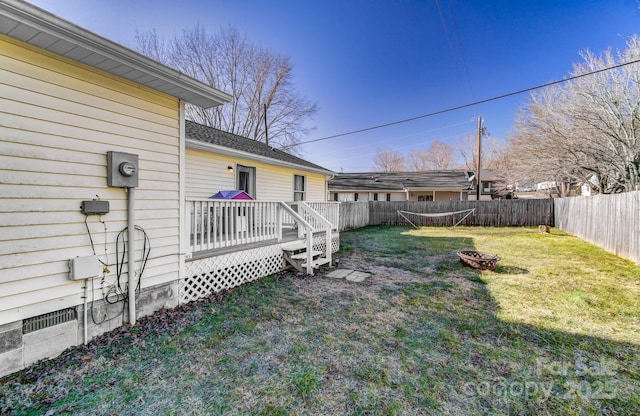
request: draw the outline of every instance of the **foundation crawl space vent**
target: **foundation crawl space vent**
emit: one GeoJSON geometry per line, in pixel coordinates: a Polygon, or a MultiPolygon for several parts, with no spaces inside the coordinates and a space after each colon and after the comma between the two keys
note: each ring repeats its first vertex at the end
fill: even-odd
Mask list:
{"type": "Polygon", "coordinates": [[[75,308],[69,308],[48,313],[23,320],[23,334],[25,334],[46,328],[56,325],[74,320],[77,318],[75,308]]]}

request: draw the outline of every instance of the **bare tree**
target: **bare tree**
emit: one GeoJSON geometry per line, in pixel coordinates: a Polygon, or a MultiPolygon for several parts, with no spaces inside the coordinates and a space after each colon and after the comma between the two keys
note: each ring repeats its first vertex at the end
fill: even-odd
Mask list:
{"type": "MultiPolygon", "coordinates": [[[[507,150],[507,143],[499,138],[491,136],[483,136],[481,141],[482,147],[481,151],[482,159],[482,169],[504,169],[506,164],[507,150]]],[[[464,168],[473,171],[477,168],[477,133],[471,133],[466,136],[458,143],[457,148],[459,154],[464,168]]]]}
{"type": "Polygon", "coordinates": [[[210,110],[188,105],[186,112],[188,119],[259,141],[265,142],[268,133],[269,144],[275,147],[288,148],[295,152],[296,147],[289,147],[299,143],[302,135],[308,133],[307,123],[317,111],[317,106],[298,94],[293,83],[293,66],[289,58],[252,44],[235,29],[231,27],[224,28],[212,35],[208,35],[203,27],[197,26],[190,30],[186,30],[167,41],[158,37],[155,31],[136,34],[137,49],[142,53],[218,89],[228,92],[233,96],[231,103],[210,110]],[[265,130],[265,110],[267,126],[265,130]]]}
{"type": "Polygon", "coordinates": [[[516,171],[520,172],[520,183],[528,180],[536,182],[555,182],[560,192],[561,197],[568,193],[568,189],[575,176],[574,167],[576,162],[573,144],[581,136],[570,127],[570,120],[560,111],[570,104],[561,87],[551,87],[531,96],[526,109],[519,112],[516,118],[514,134],[509,138],[513,148],[512,156],[516,171]],[[555,110],[549,112],[552,105],[555,110]]]}
{"type": "Polygon", "coordinates": [[[429,154],[427,150],[421,149],[422,150],[417,150],[410,152],[408,157],[407,164],[407,171],[424,171],[429,170],[429,163],[428,165],[429,154]]]}
{"type": "Polygon", "coordinates": [[[376,154],[374,158],[374,164],[376,171],[387,172],[396,172],[403,171],[405,163],[404,157],[399,151],[391,149],[378,149],[376,154]]]}
{"type": "Polygon", "coordinates": [[[440,170],[452,169],[455,164],[454,148],[450,145],[439,141],[434,141],[428,150],[417,150],[410,153],[407,168],[411,171],[440,170]]]}
{"type": "Polygon", "coordinates": [[[568,184],[575,183],[589,184],[594,190],[603,193],[610,193],[634,190],[640,183],[640,70],[640,63],[626,64],[640,59],[640,36],[628,38],[626,50],[615,53],[608,49],[599,57],[588,51],[581,53],[584,62],[574,66],[573,76],[600,71],[533,94],[526,105],[521,110],[516,121],[514,133],[510,139],[513,147],[513,154],[519,170],[531,179],[539,181],[555,181],[567,188],[568,184]]]}

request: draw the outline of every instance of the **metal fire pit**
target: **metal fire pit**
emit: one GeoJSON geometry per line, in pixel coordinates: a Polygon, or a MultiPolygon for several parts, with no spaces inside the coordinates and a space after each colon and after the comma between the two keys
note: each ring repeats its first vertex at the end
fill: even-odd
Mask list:
{"type": "Polygon", "coordinates": [[[484,270],[495,270],[497,263],[501,258],[497,255],[486,253],[470,250],[465,251],[457,252],[461,262],[463,265],[477,269],[484,270]]]}

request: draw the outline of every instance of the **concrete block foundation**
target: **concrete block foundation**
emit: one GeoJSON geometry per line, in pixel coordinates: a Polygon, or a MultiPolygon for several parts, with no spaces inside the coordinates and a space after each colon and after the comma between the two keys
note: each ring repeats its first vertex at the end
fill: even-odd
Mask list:
{"type": "MultiPolygon", "coordinates": [[[[19,371],[40,360],[54,358],[70,347],[83,344],[98,336],[121,326],[129,321],[128,308],[123,301],[109,303],[102,299],[87,304],[87,340],[84,339],[84,305],[76,306],[76,319],[50,326],[23,334],[23,320],[0,325],[0,378],[19,371]]],[[[147,316],[162,308],[172,308],[178,305],[178,281],[142,289],[136,298],[136,318],[147,316]]]]}

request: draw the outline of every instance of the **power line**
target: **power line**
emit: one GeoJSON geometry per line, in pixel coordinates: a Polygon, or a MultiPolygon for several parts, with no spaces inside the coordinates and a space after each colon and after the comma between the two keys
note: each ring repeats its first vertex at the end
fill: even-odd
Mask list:
{"type": "Polygon", "coordinates": [[[468,68],[465,57],[464,50],[462,46],[461,38],[456,19],[452,2],[452,0],[449,0],[449,5],[454,27],[456,34],[458,42],[458,46],[459,48],[464,70],[466,74],[467,80],[471,93],[472,98],[475,98],[474,95],[470,77],[469,74],[468,68]]]}
{"type": "MultiPolygon", "coordinates": [[[[462,85],[463,83],[463,78],[458,63],[451,39],[450,39],[445,21],[440,5],[439,0],[435,0],[445,36],[448,44],[452,59],[462,85]]],[[[455,23],[455,18],[454,21],[455,23]]],[[[464,58],[463,61],[464,63],[464,58]]]]}
{"type": "MultiPolygon", "coordinates": [[[[371,152],[373,153],[358,154],[360,155],[350,157],[342,158],[338,159],[332,158],[332,162],[338,162],[347,160],[360,159],[364,157],[369,156],[376,155],[378,152],[371,152]]],[[[431,140],[427,141],[399,147],[393,147],[393,150],[400,150],[407,149],[413,147],[417,147],[429,143],[433,144],[435,142],[431,140]]],[[[441,138],[442,142],[453,138],[458,138],[462,135],[458,134],[458,135],[441,138]]],[[[478,122],[474,118],[473,123],[478,122]]],[[[469,132],[472,134],[475,132],[469,132]]]]}
{"type": "MultiPolygon", "coordinates": [[[[469,120],[435,128],[405,135],[392,137],[382,138],[378,141],[396,141],[407,138],[413,136],[422,135],[439,131],[454,127],[477,122],[477,117],[474,117],[469,120]]],[[[368,153],[356,156],[338,159],[331,159],[335,161],[340,161],[361,158],[361,157],[376,154],[374,153],[368,153]]],[[[401,147],[396,149],[402,149],[419,146],[434,141],[432,140],[421,142],[410,145],[401,147]]],[[[446,140],[456,137],[460,135],[455,135],[457,136],[440,137],[439,140],[446,140]]],[[[369,147],[374,145],[377,143],[375,142],[366,143],[369,147]]],[[[347,151],[354,149],[346,148],[342,150],[347,151]]]]}
{"type": "Polygon", "coordinates": [[[437,115],[446,113],[498,100],[558,84],[592,75],[599,73],[604,72],[640,62],[640,58],[635,60],[596,70],[573,76],[560,80],[551,82],[505,94],[445,109],[409,118],[383,124],[342,133],[306,141],[302,141],[298,143],[282,148],[283,150],[304,144],[332,139],[383,128],[437,115]]]}

